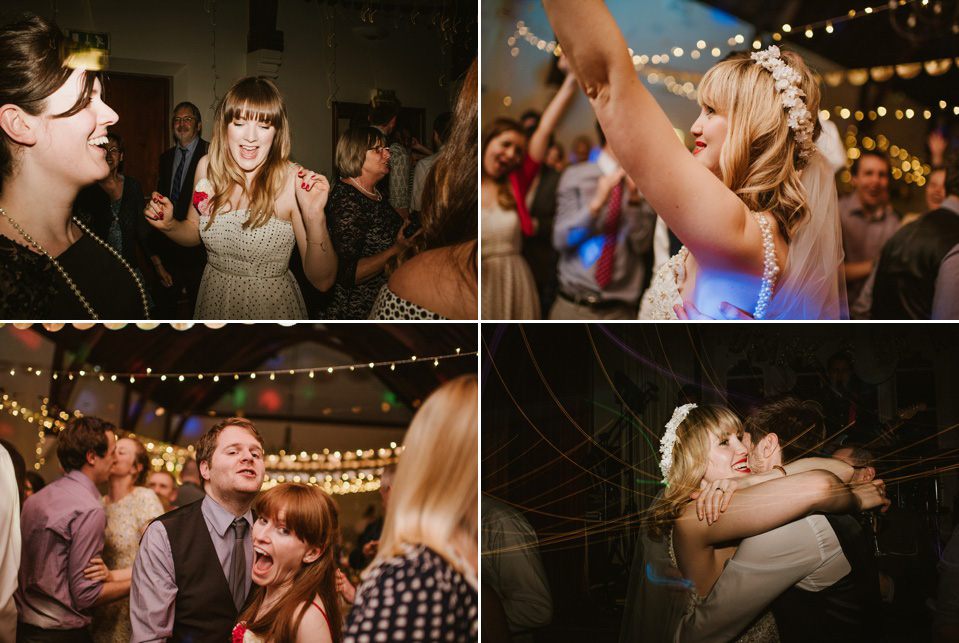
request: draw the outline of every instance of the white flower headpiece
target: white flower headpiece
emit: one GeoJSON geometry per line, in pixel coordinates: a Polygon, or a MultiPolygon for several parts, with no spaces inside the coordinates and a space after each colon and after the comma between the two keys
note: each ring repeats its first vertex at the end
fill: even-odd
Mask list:
{"type": "Polygon", "coordinates": [[[694,402],[677,407],[674,411],[672,417],[666,425],[666,431],[660,443],[660,450],[661,456],[660,467],[664,477],[662,482],[665,483],[672,465],[672,455],[674,446],[677,439],[677,430],[679,426],[686,418],[690,410],[698,407],[694,402]]]}
{"type": "Polygon", "coordinates": [[[751,58],[771,73],[776,82],[775,87],[780,92],[783,106],[788,110],[788,124],[794,133],[794,138],[799,146],[799,155],[801,159],[808,160],[816,153],[816,147],[813,140],[814,128],[814,122],[810,113],[803,101],[805,94],[799,87],[803,77],[797,71],[782,60],[779,48],[773,45],[765,50],[752,53],[751,58]]]}

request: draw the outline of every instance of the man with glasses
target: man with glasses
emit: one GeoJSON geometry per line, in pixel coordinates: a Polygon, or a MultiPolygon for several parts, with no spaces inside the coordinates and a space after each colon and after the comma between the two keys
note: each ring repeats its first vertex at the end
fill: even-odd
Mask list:
{"type": "MultiPolygon", "coordinates": [[[[174,207],[174,218],[180,222],[186,218],[191,203],[195,173],[198,162],[207,152],[208,142],[200,138],[201,120],[199,109],[190,102],[181,102],[174,108],[172,126],[176,145],[160,156],[159,176],[157,192],[170,199],[174,207]]],[[[153,260],[160,279],[152,294],[156,305],[153,315],[156,319],[177,319],[183,316],[177,312],[177,304],[185,290],[189,304],[187,317],[192,317],[196,302],[198,289],[206,259],[206,253],[203,244],[191,247],[180,246],[154,229],[151,241],[156,252],[153,260]]]]}

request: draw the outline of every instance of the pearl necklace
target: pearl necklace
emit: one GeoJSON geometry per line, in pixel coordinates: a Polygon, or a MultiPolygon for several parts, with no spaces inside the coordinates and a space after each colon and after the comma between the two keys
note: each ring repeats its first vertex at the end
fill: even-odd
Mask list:
{"type": "Polygon", "coordinates": [[[381,195],[375,187],[375,185],[372,193],[363,188],[354,178],[350,177],[349,179],[360,191],[374,199],[378,201],[382,199],[381,195]]]}
{"type": "Polygon", "coordinates": [[[753,212],[762,232],[764,255],[764,267],[757,305],[755,309],[754,318],[758,320],[765,316],[773,291],[779,270],[776,260],[774,240],[769,222],[759,213],[753,212]]]}
{"type": "MultiPolygon", "coordinates": [[[[60,273],[73,292],[78,298],[90,317],[95,320],[99,319],[92,307],[60,263],[44,249],[7,213],[0,206],[0,214],[9,220],[11,224],[27,242],[31,244],[38,252],[45,256],[60,273]]],[[[82,231],[113,254],[130,273],[139,289],[144,310],[144,319],[149,319],[149,307],[145,289],[135,271],[117,250],[95,235],[75,216],[71,219],[82,231]]]]}

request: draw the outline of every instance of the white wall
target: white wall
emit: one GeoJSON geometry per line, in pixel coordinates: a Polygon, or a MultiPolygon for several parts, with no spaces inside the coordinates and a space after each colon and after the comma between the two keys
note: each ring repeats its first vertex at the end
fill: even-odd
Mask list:
{"type": "MultiPolygon", "coordinates": [[[[108,69],[119,72],[168,76],[173,79],[171,106],[188,99],[201,109],[207,141],[212,131],[215,74],[217,96],[222,97],[233,80],[256,72],[248,64],[246,48],[249,10],[247,0],[222,0],[216,4],[216,75],[212,67],[214,54],[212,17],[203,7],[214,3],[197,0],[167,0],[158,3],[139,0],[89,0],[58,3],[57,23],[64,31],[71,29],[110,33],[112,50],[108,69]]],[[[426,128],[431,128],[433,118],[450,107],[449,51],[441,52],[442,41],[439,26],[412,25],[409,20],[375,13],[374,24],[390,31],[385,39],[372,42],[359,38],[350,29],[370,24],[360,20],[360,10],[334,7],[336,100],[366,103],[377,89],[393,89],[406,107],[426,108],[426,128]]],[[[327,103],[331,90],[327,70],[333,70],[334,48],[327,46],[331,26],[326,14],[329,9],[314,1],[280,1],[276,28],[284,33],[284,50],[276,81],[286,98],[293,136],[293,150],[298,161],[311,168],[328,174],[332,171],[332,118],[327,103]]],[[[6,0],[5,9],[33,11],[46,17],[54,17],[49,0],[6,0]]]]}

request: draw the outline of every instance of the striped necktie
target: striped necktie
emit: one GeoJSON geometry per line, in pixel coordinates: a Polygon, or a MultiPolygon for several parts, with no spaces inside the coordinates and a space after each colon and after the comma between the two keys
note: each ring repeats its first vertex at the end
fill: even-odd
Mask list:
{"type": "Polygon", "coordinates": [[[608,212],[605,225],[603,249],[596,268],[595,277],[597,283],[601,289],[605,289],[611,280],[615,250],[618,234],[621,211],[623,190],[623,182],[621,179],[611,190],[608,205],[608,212]]]}

